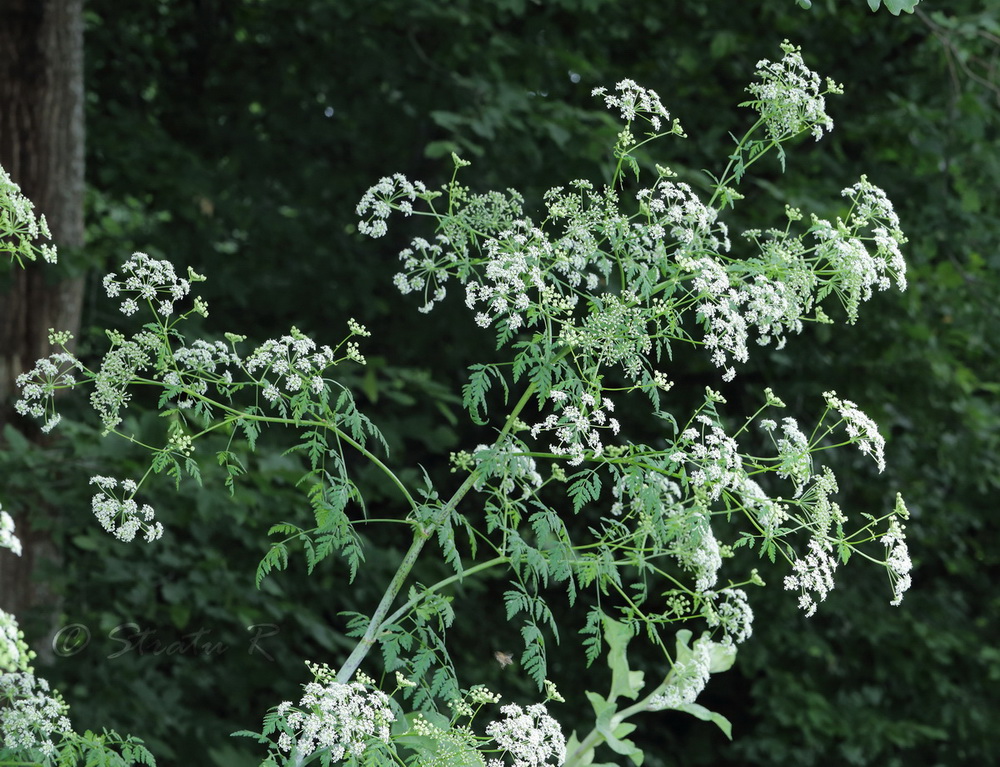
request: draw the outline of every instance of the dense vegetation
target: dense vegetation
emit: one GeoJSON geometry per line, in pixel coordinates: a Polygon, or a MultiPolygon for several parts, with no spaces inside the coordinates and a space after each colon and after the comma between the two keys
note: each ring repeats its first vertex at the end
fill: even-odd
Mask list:
{"type": "MultiPolygon", "coordinates": [[[[89,245],[81,260],[103,270],[139,250],[206,272],[212,327],[267,337],[294,324],[317,338],[337,336],[349,316],[372,329],[367,366],[350,383],[402,463],[413,467],[478,439],[456,414],[466,368],[491,338],[454,319],[467,311],[459,299],[438,309],[413,333],[413,308],[390,287],[396,252],[406,241],[383,240],[375,250],[355,229],[354,205],[372,181],[392,171],[443,184],[451,175],[451,151],[473,160],[477,187],[521,189],[532,205],[552,183],[614,169],[605,149],[618,130],[589,92],[627,77],[656,89],[691,137],[670,164],[688,184],[703,184],[702,168],[729,147],[742,118],[735,107],[753,65],[786,38],[801,46],[817,70],[845,84],[846,95],[830,105],[838,127],[821,147],[796,146],[783,175],[776,161],[763,169],[737,213],[749,220],[788,204],[819,209],[864,172],[890,193],[908,235],[909,291],[875,298],[857,328],[809,327],[782,351],[765,351],[726,391],[731,403],[748,411],[764,385],[779,389],[794,415],[814,393],[832,388],[863,405],[887,434],[888,470],[876,483],[870,464],[842,455],[841,505],[861,511],[891,506],[890,490],[905,490],[915,585],[899,609],[887,609],[881,570],[850,570],[817,614],[807,620],[780,589],[764,591],[757,604],[757,624],[733,671],[712,680],[704,702],[734,722],[732,744],[710,725],[665,712],[645,734],[649,765],[783,764],[978,765],[998,760],[992,726],[1000,714],[999,601],[989,575],[997,567],[991,499],[1000,483],[997,457],[1000,236],[998,130],[1000,13],[968,0],[920,4],[917,14],[896,17],[829,0],[804,11],[779,0],[634,4],[595,0],[455,2],[212,0],[132,4],[93,0],[87,6],[89,245]]],[[[164,481],[157,508],[170,533],[149,548],[110,542],[92,521],[85,478],[97,473],[127,475],[133,455],[99,442],[96,422],[35,448],[8,428],[0,460],[5,507],[32,508],[60,545],[63,560],[42,576],[60,600],[56,627],[80,623],[92,634],[88,646],[43,653],[38,671],[64,692],[82,726],[108,726],[140,736],[164,763],[190,764],[206,748],[218,765],[254,764],[251,745],[224,737],[255,722],[274,701],[295,697],[305,657],[335,665],[351,647],[340,612],[368,610],[389,577],[406,538],[369,540],[365,577],[346,589],[346,565],[326,562],[308,578],[301,560],[253,588],[253,574],[273,521],[308,517],[281,446],[244,458],[255,470],[232,499],[207,466],[205,487],[164,481]]],[[[502,584],[479,581],[457,592],[482,609],[482,620],[452,630],[461,663],[509,695],[530,689],[530,679],[491,661],[496,642],[518,641],[503,625],[502,584]]],[[[718,382],[718,372],[692,357],[677,385],[697,393],[718,382]]],[[[360,476],[372,514],[389,517],[391,497],[372,474],[360,476]]],[[[54,631],[51,610],[23,622],[40,648],[54,631]]],[[[138,434],[155,428],[156,414],[136,407],[128,424],[138,434]]],[[[96,269],[87,326],[100,326],[108,309],[98,299],[96,269]]],[[[569,701],[583,695],[567,678],[560,687],[569,701]]]]}

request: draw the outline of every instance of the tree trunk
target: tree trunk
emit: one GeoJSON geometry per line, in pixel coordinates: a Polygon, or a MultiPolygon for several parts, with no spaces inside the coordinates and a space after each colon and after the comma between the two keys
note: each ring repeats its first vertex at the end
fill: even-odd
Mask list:
{"type": "MultiPolygon", "coordinates": [[[[83,0],[0,0],[0,162],[41,214],[47,219],[63,265],[83,245],[84,137],[83,34],[83,0]]],[[[0,293],[0,426],[10,420],[15,377],[49,354],[47,328],[79,331],[83,289],[83,278],[58,279],[52,266],[36,263],[23,270],[12,264],[4,286],[0,293]]],[[[24,549],[21,559],[0,550],[0,608],[16,614],[45,600],[30,579],[36,558],[52,546],[30,528],[30,520],[17,513],[16,499],[3,499],[3,482],[0,478],[0,499],[13,514],[24,549]]]]}

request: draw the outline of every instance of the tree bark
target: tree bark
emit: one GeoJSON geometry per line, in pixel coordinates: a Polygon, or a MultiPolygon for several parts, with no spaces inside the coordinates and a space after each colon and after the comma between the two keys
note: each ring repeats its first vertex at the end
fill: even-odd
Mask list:
{"type": "MultiPolygon", "coordinates": [[[[36,263],[23,270],[12,264],[4,286],[0,291],[0,426],[10,420],[15,377],[50,352],[47,341],[48,328],[65,329],[78,334],[82,309],[83,277],[57,278],[75,250],[83,246],[84,139],[83,0],[0,0],[0,162],[41,214],[46,216],[63,265],[54,274],[53,267],[36,263]]],[[[44,599],[30,579],[37,557],[51,545],[31,528],[29,519],[13,514],[24,549],[21,559],[0,550],[0,608],[16,614],[44,599]]],[[[4,499],[5,507],[16,513],[15,499],[4,499]]]]}

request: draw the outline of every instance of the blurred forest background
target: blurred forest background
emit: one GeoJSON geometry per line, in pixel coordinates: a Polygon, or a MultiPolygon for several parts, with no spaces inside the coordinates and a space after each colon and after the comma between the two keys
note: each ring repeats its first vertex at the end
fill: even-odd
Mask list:
{"type": "MultiPolygon", "coordinates": [[[[93,360],[120,317],[102,297],[99,279],[137,249],[208,275],[206,335],[240,332],[257,341],[283,334],[293,324],[323,343],[339,341],[351,316],[374,331],[363,350],[370,363],[345,382],[391,443],[393,466],[422,466],[448,487],[447,454],[482,441],[462,414],[458,394],[467,367],[493,346],[456,295],[427,317],[390,284],[407,227],[373,243],[355,233],[354,205],[369,185],[395,171],[437,186],[451,177],[451,150],[474,162],[463,178],[478,190],[513,187],[537,203],[545,189],[578,178],[606,181],[616,125],[590,90],[628,77],[656,90],[691,138],[658,143],[656,160],[705,189],[704,169],[718,171],[751,114],[736,107],[760,57],[778,58],[783,37],[802,46],[807,65],[845,85],[846,94],[827,101],[837,126],[829,137],[792,148],[784,175],[774,160],[749,181],[730,226],[771,226],[787,202],[830,218],[839,211],[839,192],[865,173],[893,199],[908,237],[909,291],[876,296],[855,326],[809,327],[782,351],[762,350],[724,390],[736,419],[771,385],[799,418],[817,415],[825,389],[855,401],[879,422],[887,439],[887,471],[881,476],[849,450],[830,457],[841,479],[840,503],[848,514],[888,511],[897,488],[908,500],[915,585],[897,609],[882,569],[852,565],[816,616],[806,620],[779,582],[784,572],[762,565],[769,588],[751,592],[757,623],[733,670],[713,679],[701,702],[733,720],[734,740],[682,713],[660,712],[638,722],[649,766],[852,765],[951,767],[1000,763],[1000,611],[997,494],[1000,477],[1000,73],[1000,8],[983,0],[924,0],[913,15],[872,14],[863,2],[816,0],[808,12],[788,0],[661,0],[653,4],[600,0],[194,0],[88,0],[83,4],[86,138],[85,246],[61,248],[59,279],[82,281],[81,355],[93,360]]],[[[302,557],[255,589],[252,578],[271,523],[310,519],[280,433],[262,441],[233,500],[207,460],[204,487],[160,481],[143,487],[168,532],[157,544],[121,544],[103,533],[89,511],[90,475],[137,476],[137,456],[120,442],[100,441],[98,420],[76,403],[81,418],[42,438],[31,424],[9,418],[0,453],[0,498],[28,540],[48,542],[34,569],[43,594],[17,615],[40,656],[35,668],[66,696],[77,729],[108,727],[143,738],[162,764],[255,765],[253,742],[227,738],[232,730],[255,727],[268,706],[296,697],[307,676],[303,658],[337,665],[351,648],[341,610],[370,611],[401,554],[406,537],[367,539],[367,565],[348,589],[346,567],[327,561],[309,578],[302,557]],[[73,625],[87,627],[89,642],[71,641],[73,625]]],[[[492,651],[519,651],[517,627],[504,625],[500,583],[486,579],[455,591],[459,619],[449,635],[465,686],[481,682],[528,703],[537,696],[516,666],[500,671],[492,651]]],[[[550,674],[570,702],[552,712],[569,728],[588,720],[582,690],[599,688],[602,669],[582,670],[579,652],[552,652],[550,674]]],[[[722,384],[704,360],[683,358],[669,371],[682,393],[722,384]]],[[[360,469],[372,516],[401,515],[389,493],[360,469]]],[[[138,435],[158,428],[155,412],[134,402],[126,427],[138,435]]],[[[417,579],[432,583],[445,571],[429,561],[417,579]]]]}

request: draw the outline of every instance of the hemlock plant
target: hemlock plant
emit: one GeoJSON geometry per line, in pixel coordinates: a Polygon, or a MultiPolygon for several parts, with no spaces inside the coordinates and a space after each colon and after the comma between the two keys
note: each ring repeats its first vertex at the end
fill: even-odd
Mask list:
{"type": "MultiPolygon", "coordinates": [[[[382,178],[358,203],[359,231],[378,239],[397,216],[426,227],[400,254],[396,288],[420,297],[420,312],[432,311],[456,285],[472,323],[495,333],[496,349],[470,368],[463,405],[489,439],[449,456],[454,486],[405,484],[378,430],[336,378],[338,365],[365,363],[361,345],[369,332],[353,319],[337,346],[322,345],[295,329],[251,349],[237,332],[211,340],[185,337],[185,320],[209,308],[191,289],[205,277],[137,252],[102,284],[124,315],[147,320],[136,334],[108,329],[110,348],[95,370],[68,351],[68,334],[52,332],[56,352],[19,378],[18,413],[40,418],[46,432],[59,424],[54,393],[91,384],[91,403],[106,431],[150,452],[146,473],[134,478],[94,476],[93,514],[112,536],[154,544],[169,526],[139,494],[151,473],[201,480],[199,438],[218,431],[253,448],[267,426],[294,429],[314,527],[277,522],[256,580],[287,564],[292,544],[303,546],[310,571],[329,555],[345,558],[355,579],[365,563],[359,524],[371,524],[345,458],[350,452],[372,463],[405,503],[412,542],[373,612],[347,616],[357,644],[338,670],[313,663],[301,698],[272,707],[258,732],[241,731],[263,746],[263,765],[342,764],[587,765],[609,751],[641,764],[643,752],[628,739],[639,713],[673,709],[715,722],[729,735],[729,722],[696,702],[712,674],[728,669],[753,628],[751,586],[765,586],[759,571],[735,573],[725,564],[741,546],[784,566],[783,586],[811,616],[835,585],[836,570],[856,554],[886,569],[895,605],[910,585],[902,498],[887,515],[847,514],[834,499],[838,478],[817,460],[821,451],[853,444],[883,470],[885,440],[856,404],[830,391],[822,394],[812,426],[781,415],[780,395],[766,388],[755,413],[731,430],[723,393],[708,387],[692,412],[680,413],[670,369],[675,349],[687,345],[705,351],[723,383],[733,380],[754,344],[782,346],[808,322],[831,322],[821,304],[834,296],[852,322],[875,291],[905,286],[904,237],[889,199],[865,177],[843,189],[845,213],[832,221],[788,206],[781,224],[731,234],[724,213],[741,201],[739,186],[754,164],[805,134],[818,140],[833,127],[824,98],[842,91],[807,68],[797,47],[785,42],[780,61],[760,61],[745,105],[757,115],[703,195],[661,164],[650,179],[639,162],[657,140],[685,135],[655,93],[629,80],[593,91],[624,123],[613,148],[614,170],[606,185],[580,178],[550,189],[537,216],[515,191],[476,193],[458,181],[468,163],[454,155],[455,174],[441,191],[398,175],[382,178]],[[453,608],[448,586],[492,569],[507,573],[506,618],[519,623],[524,646],[516,660],[544,694],[544,702],[505,703],[483,686],[462,687],[448,653],[447,628],[465,617],[453,608]],[[551,703],[563,700],[548,674],[548,649],[561,630],[548,602],[560,588],[582,614],[586,666],[603,657],[612,672],[609,690],[586,693],[596,720],[590,732],[564,734],[551,703]],[[157,389],[165,426],[160,444],[142,444],[121,425],[136,388],[157,389]],[[654,444],[635,442],[618,418],[626,400],[660,426],[654,444]],[[629,645],[641,639],[662,652],[661,673],[651,679],[629,667],[629,645]],[[420,557],[443,557],[453,574],[430,586],[412,582],[411,571],[420,557]],[[747,453],[740,441],[771,443],[767,456],[747,453]],[[360,671],[366,660],[384,673],[380,681],[360,671]]],[[[4,614],[0,763],[73,764],[76,754],[97,754],[108,763],[152,763],[152,756],[134,739],[72,733],[64,701],[33,676],[13,618],[4,614]]],[[[3,234],[45,233],[6,174],[0,184],[3,234]]],[[[231,490],[246,470],[234,449],[214,454],[231,490]]],[[[53,248],[13,239],[12,262],[55,257],[53,248]]],[[[7,514],[0,517],[0,545],[17,546],[7,514]]]]}

